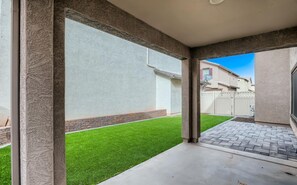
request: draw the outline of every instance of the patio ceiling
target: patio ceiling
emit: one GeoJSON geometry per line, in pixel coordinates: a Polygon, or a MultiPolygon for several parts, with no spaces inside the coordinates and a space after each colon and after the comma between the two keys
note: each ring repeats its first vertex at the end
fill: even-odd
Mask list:
{"type": "Polygon", "coordinates": [[[260,34],[273,31],[297,26],[297,0],[291,0],[226,0],[222,3],[218,5],[211,5],[209,0],[148,0],[109,0],[109,2],[133,15],[137,18],[190,47],[194,47],[208,45],[219,42],[260,34]]]}

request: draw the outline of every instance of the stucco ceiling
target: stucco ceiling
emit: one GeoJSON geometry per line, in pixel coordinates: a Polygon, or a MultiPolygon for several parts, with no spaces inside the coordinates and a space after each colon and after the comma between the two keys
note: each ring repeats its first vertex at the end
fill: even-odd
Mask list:
{"type": "Polygon", "coordinates": [[[218,5],[211,5],[208,0],[108,0],[113,4],[138,18],[159,30],[178,40],[188,46],[192,47],[206,45],[219,42],[263,33],[282,29],[297,26],[297,0],[226,0],[222,3],[218,5]]]}

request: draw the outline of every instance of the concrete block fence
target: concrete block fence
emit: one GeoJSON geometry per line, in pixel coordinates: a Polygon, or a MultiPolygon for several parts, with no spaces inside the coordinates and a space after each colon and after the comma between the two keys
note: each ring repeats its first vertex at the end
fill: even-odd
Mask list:
{"type": "MultiPolygon", "coordinates": [[[[125,114],[115,115],[105,116],[92,118],[88,118],[73,120],[67,120],[65,124],[65,131],[68,132],[77,131],[87,129],[100,127],[110,125],[141,120],[159,117],[168,115],[167,114],[165,109],[160,109],[162,110],[157,110],[145,112],[141,112],[125,114]]],[[[0,127],[0,146],[5,144],[9,144],[11,136],[10,131],[10,126],[8,127],[0,127]]]]}
{"type": "Polygon", "coordinates": [[[10,126],[8,127],[0,127],[0,146],[6,144],[10,143],[11,134],[10,131],[10,126]]]}

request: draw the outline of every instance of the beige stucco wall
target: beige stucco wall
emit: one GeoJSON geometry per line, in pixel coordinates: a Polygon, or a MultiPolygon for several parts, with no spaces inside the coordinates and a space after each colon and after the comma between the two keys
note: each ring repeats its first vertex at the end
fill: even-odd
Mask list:
{"type": "Polygon", "coordinates": [[[228,83],[229,85],[229,76],[228,72],[227,72],[224,70],[219,70],[218,74],[219,76],[219,81],[222,82],[227,85],[228,83]]]}
{"type": "Polygon", "coordinates": [[[11,75],[10,71],[11,59],[11,42],[11,11],[10,13],[11,5],[11,1],[7,0],[0,0],[0,127],[5,125],[7,121],[7,120],[10,116],[10,89],[11,75]]]}
{"type": "Polygon", "coordinates": [[[255,91],[254,86],[252,86],[252,82],[250,80],[248,81],[242,78],[238,78],[237,84],[239,88],[238,87],[237,92],[244,92],[251,91],[255,91]]]}
{"type": "Polygon", "coordinates": [[[239,92],[244,92],[249,91],[249,86],[247,81],[243,79],[239,78],[238,80],[238,84],[237,82],[239,88],[238,91],[239,92]]]}
{"type": "Polygon", "coordinates": [[[286,124],[290,123],[290,63],[290,54],[289,49],[282,49],[280,50],[276,50],[257,53],[255,55],[255,86],[256,90],[255,95],[255,121],[286,124]]]}
{"type": "Polygon", "coordinates": [[[228,73],[229,77],[229,83],[232,87],[233,86],[237,87],[238,85],[238,77],[232,74],[233,73],[228,73]]]}
{"type": "Polygon", "coordinates": [[[212,68],[213,72],[212,73],[213,77],[212,78],[209,82],[210,82],[210,85],[207,85],[207,88],[219,88],[218,85],[218,81],[219,77],[218,74],[218,70],[219,70],[217,66],[202,62],[200,64],[200,69],[202,70],[206,68],[212,68]]]}
{"type": "Polygon", "coordinates": [[[218,81],[219,77],[218,74],[218,70],[219,70],[217,66],[206,63],[204,63],[203,60],[200,64],[200,68],[201,70],[205,68],[212,68],[213,72],[213,76],[212,80],[218,81]]]}
{"type": "MultiPolygon", "coordinates": [[[[208,63],[206,63],[202,61],[200,64],[200,69],[202,70],[205,68],[212,68],[213,72],[213,76],[212,80],[208,81],[212,84],[208,85],[207,84],[207,89],[211,90],[212,91],[216,89],[214,88],[218,88],[222,90],[221,91],[225,92],[230,91],[230,89],[226,86],[237,86],[237,76],[236,76],[225,70],[215,65],[212,65],[208,63]],[[223,83],[221,84],[218,83],[223,83]]],[[[232,91],[232,88],[231,90],[232,91]]]]}

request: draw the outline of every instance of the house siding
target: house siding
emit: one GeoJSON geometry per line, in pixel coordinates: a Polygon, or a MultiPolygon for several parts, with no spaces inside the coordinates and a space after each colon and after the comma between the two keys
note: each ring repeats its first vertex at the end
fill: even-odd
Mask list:
{"type": "MultiPolygon", "coordinates": [[[[203,89],[206,91],[220,91],[225,92],[232,91],[236,91],[237,83],[237,81],[238,77],[232,73],[227,71],[216,65],[209,63],[206,61],[201,61],[200,67],[200,71],[202,74],[202,70],[206,68],[210,68],[212,72],[212,79],[210,80],[209,81],[210,84],[206,86],[207,87],[203,89]]],[[[199,80],[203,80],[203,78],[199,77],[202,78],[199,80]]]]}
{"type": "MultiPolygon", "coordinates": [[[[181,61],[174,58],[155,51],[114,36],[66,18],[66,45],[65,49],[66,57],[66,94],[65,98],[66,114],[66,120],[71,119],[78,119],[92,117],[98,117],[107,115],[124,114],[136,112],[145,112],[165,107],[160,105],[165,102],[168,113],[171,113],[171,104],[170,79],[168,83],[169,90],[157,83],[161,83],[154,72],[153,67],[177,74],[181,74],[181,61]],[[165,91],[158,95],[156,91],[160,92],[160,88],[165,91]]],[[[174,110],[181,110],[179,107],[174,110]]],[[[181,96],[180,91],[177,96],[181,96]]],[[[176,103],[178,107],[181,105],[176,103]]]]}
{"type": "Polygon", "coordinates": [[[0,127],[5,125],[6,121],[9,116],[10,106],[10,96],[11,90],[10,86],[11,82],[11,72],[10,68],[11,62],[10,64],[11,58],[11,24],[11,1],[5,0],[0,0],[0,88],[1,86],[0,93],[0,127]]]}

